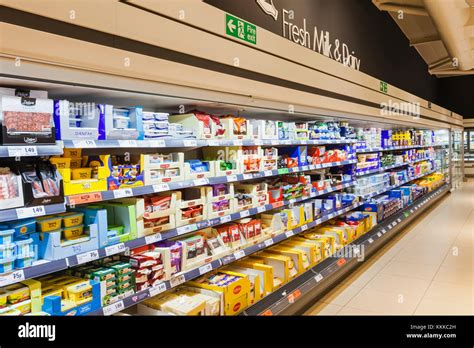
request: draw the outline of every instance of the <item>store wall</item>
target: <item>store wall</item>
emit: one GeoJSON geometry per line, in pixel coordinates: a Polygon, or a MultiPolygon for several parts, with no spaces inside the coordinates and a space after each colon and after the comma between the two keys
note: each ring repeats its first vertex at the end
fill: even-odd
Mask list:
{"type": "MultiPolygon", "coordinates": [[[[321,30],[329,33],[332,52],[336,46],[335,40],[339,40],[339,47],[343,42],[347,45],[349,53],[360,60],[359,70],[395,86],[428,100],[435,101],[437,97],[437,79],[428,73],[426,64],[415,49],[410,47],[408,40],[388,13],[379,11],[370,1],[346,0],[273,0],[273,4],[278,12],[277,20],[263,11],[259,6],[256,0],[241,0],[237,1],[219,0],[205,0],[205,2],[258,25],[279,35],[283,36],[283,21],[294,23],[302,28],[306,18],[306,28],[310,32],[311,40],[314,41],[314,25],[320,34],[321,30]],[[289,11],[293,11],[294,19],[289,18],[293,14],[289,11]],[[289,13],[282,13],[285,9],[289,13]]],[[[285,37],[288,38],[288,25],[285,25],[285,37]]]]}

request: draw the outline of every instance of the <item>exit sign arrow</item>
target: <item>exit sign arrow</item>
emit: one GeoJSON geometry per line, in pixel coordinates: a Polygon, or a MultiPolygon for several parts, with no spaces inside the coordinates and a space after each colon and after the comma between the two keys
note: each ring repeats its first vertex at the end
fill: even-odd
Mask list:
{"type": "Polygon", "coordinates": [[[227,26],[229,29],[232,34],[236,28],[236,27],[233,23],[233,19],[230,19],[227,24],[227,26]]]}

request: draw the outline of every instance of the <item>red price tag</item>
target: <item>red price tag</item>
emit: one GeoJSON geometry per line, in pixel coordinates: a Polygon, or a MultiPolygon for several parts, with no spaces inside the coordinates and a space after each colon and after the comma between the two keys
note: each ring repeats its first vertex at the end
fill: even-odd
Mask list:
{"type": "Polygon", "coordinates": [[[263,316],[273,316],[273,314],[271,310],[269,309],[262,313],[263,316]]]}
{"type": "Polygon", "coordinates": [[[337,265],[340,267],[346,263],[346,259],[344,258],[342,258],[337,261],[337,265]]]}
{"type": "Polygon", "coordinates": [[[100,201],[102,201],[102,195],[99,191],[94,193],[85,194],[79,195],[75,195],[69,196],[69,205],[75,205],[100,201]]]}

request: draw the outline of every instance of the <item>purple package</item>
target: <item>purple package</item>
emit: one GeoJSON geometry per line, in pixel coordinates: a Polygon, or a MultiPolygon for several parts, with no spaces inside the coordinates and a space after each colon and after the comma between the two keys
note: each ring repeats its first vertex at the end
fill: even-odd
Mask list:
{"type": "Polygon", "coordinates": [[[170,249],[170,254],[171,258],[170,262],[172,270],[171,273],[173,274],[177,273],[181,271],[182,247],[181,243],[182,242],[165,240],[154,244],[158,247],[166,248],[170,249]]]}
{"type": "Polygon", "coordinates": [[[215,184],[217,185],[212,185],[213,191],[213,196],[219,196],[224,195],[228,193],[227,186],[228,185],[222,184],[215,184]]]}

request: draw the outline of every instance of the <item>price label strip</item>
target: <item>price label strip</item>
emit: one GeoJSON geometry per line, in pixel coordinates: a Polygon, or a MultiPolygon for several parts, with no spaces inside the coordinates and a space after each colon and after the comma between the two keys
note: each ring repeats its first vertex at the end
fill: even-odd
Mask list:
{"type": "Polygon", "coordinates": [[[7,150],[8,152],[8,156],[11,157],[19,157],[36,156],[38,155],[37,148],[36,146],[8,146],[7,150]]]}
{"type": "Polygon", "coordinates": [[[17,208],[16,211],[17,218],[20,219],[32,217],[44,216],[46,214],[44,206],[33,206],[35,207],[21,208],[17,208]]]}
{"type": "Polygon", "coordinates": [[[175,287],[185,282],[185,278],[184,275],[181,275],[171,278],[170,283],[171,286],[174,287],[175,287]]]}
{"type": "Polygon", "coordinates": [[[212,270],[212,266],[209,262],[209,264],[204,265],[200,267],[199,268],[199,274],[202,275],[211,271],[212,270]]]}
{"type": "Polygon", "coordinates": [[[245,252],[244,250],[240,250],[238,251],[233,254],[235,259],[237,260],[241,258],[245,257],[245,252]]]}
{"type": "Polygon", "coordinates": [[[18,270],[11,273],[1,276],[0,277],[0,287],[6,286],[11,284],[25,280],[24,270],[18,270]]]}
{"type": "Polygon", "coordinates": [[[94,250],[92,251],[80,254],[76,256],[78,265],[79,264],[81,264],[93,261],[98,259],[99,258],[99,254],[98,250],[94,250]]]}
{"type": "Polygon", "coordinates": [[[150,297],[153,297],[167,290],[166,283],[162,282],[156,286],[150,288],[149,291],[150,297]]]}
{"type": "Polygon", "coordinates": [[[117,243],[119,244],[112,245],[105,248],[106,257],[107,256],[108,256],[123,252],[127,251],[124,243],[117,243]]]}
{"type": "Polygon", "coordinates": [[[103,307],[103,312],[105,316],[108,316],[116,313],[121,311],[125,309],[125,307],[122,299],[121,301],[119,301],[110,305],[103,307]]]}

